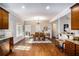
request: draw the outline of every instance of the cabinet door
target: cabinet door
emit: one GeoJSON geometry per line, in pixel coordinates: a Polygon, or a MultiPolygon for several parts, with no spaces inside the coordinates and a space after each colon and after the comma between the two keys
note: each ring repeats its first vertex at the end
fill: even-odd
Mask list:
{"type": "Polygon", "coordinates": [[[3,56],[1,44],[0,45],[0,56],[3,56]]]}
{"type": "Polygon", "coordinates": [[[8,19],[9,21],[8,16],[8,12],[7,12],[3,10],[2,13],[3,18],[2,16],[3,22],[3,27],[1,28],[5,29],[8,29],[8,24],[9,22],[8,19]]]}
{"type": "Polygon", "coordinates": [[[75,54],[75,44],[71,42],[67,41],[65,43],[65,53],[70,56],[74,56],[75,54]]]}
{"type": "Polygon", "coordinates": [[[79,45],[76,45],[76,56],[79,56],[79,45]]]}
{"type": "Polygon", "coordinates": [[[65,52],[67,56],[75,56],[75,50],[71,50],[65,49],[65,52]]]}
{"type": "Polygon", "coordinates": [[[74,30],[79,30],[79,4],[77,4],[71,8],[71,29],[74,30]]]}
{"type": "Polygon", "coordinates": [[[3,22],[2,17],[2,9],[0,9],[0,29],[2,29],[3,25],[2,27],[3,22]]]}
{"type": "Polygon", "coordinates": [[[75,44],[71,42],[67,41],[66,41],[65,45],[65,49],[71,50],[75,50],[75,44]]]}
{"type": "Polygon", "coordinates": [[[3,56],[8,54],[10,50],[9,40],[6,39],[1,45],[2,54],[3,56]]]}

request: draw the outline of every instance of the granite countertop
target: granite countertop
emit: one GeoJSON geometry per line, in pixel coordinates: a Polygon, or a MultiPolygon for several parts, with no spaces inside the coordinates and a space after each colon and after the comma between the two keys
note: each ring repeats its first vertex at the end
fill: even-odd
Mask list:
{"type": "Polygon", "coordinates": [[[1,37],[0,40],[1,41],[11,37],[12,36],[3,36],[5,37],[1,37]]]}
{"type": "Polygon", "coordinates": [[[79,45],[79,41],[74,41],[76,40],[74,40],[70,39],[66,41],[69,41],[75,44],[79,45]]]}

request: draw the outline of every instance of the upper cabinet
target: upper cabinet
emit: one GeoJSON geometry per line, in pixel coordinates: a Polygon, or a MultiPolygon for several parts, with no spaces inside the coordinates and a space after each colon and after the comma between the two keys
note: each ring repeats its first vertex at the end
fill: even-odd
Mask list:
{"type": "Polygon", "coordinates": [[[74,30],[79,30],[79,4],[78,3],[76,4],[75,5],[71,7],[71,29],[74,30]]]}
{"type": "Polygon", "coordinates": [[[0,29],[8,29],[9,27],[9,12],[4,9],[0,7],[0,29]]]}

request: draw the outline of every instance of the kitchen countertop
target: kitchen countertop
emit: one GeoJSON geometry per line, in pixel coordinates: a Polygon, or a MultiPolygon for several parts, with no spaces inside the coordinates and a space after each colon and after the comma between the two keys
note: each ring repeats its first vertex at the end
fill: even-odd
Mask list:
{"type": "Polygon", "coordinates": [[[79,45],[79,41],[74,41],[76,40],[74,40],[70,39],[66,41],[69,41],[75,44],[79,45]]]}
{"type": "Polygon", "coordinates": [[[12,36],[5,36],[1,38],[0,37],[0,41],[4,40],[11,37],[12,36]]]}

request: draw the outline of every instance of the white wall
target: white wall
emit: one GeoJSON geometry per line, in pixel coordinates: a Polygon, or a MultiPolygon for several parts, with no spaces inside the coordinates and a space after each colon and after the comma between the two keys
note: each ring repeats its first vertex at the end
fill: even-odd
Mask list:
{"type": "Polygon", "coordinates": [[[71,27],[70,23],[71,25],[70,20],[67,16],[64,16],[59,19],[60,21],[60,33],[63,32],[64,32],[64,24],[69,24],[69,30],[71,28],[70,25],[71,27]]]}

